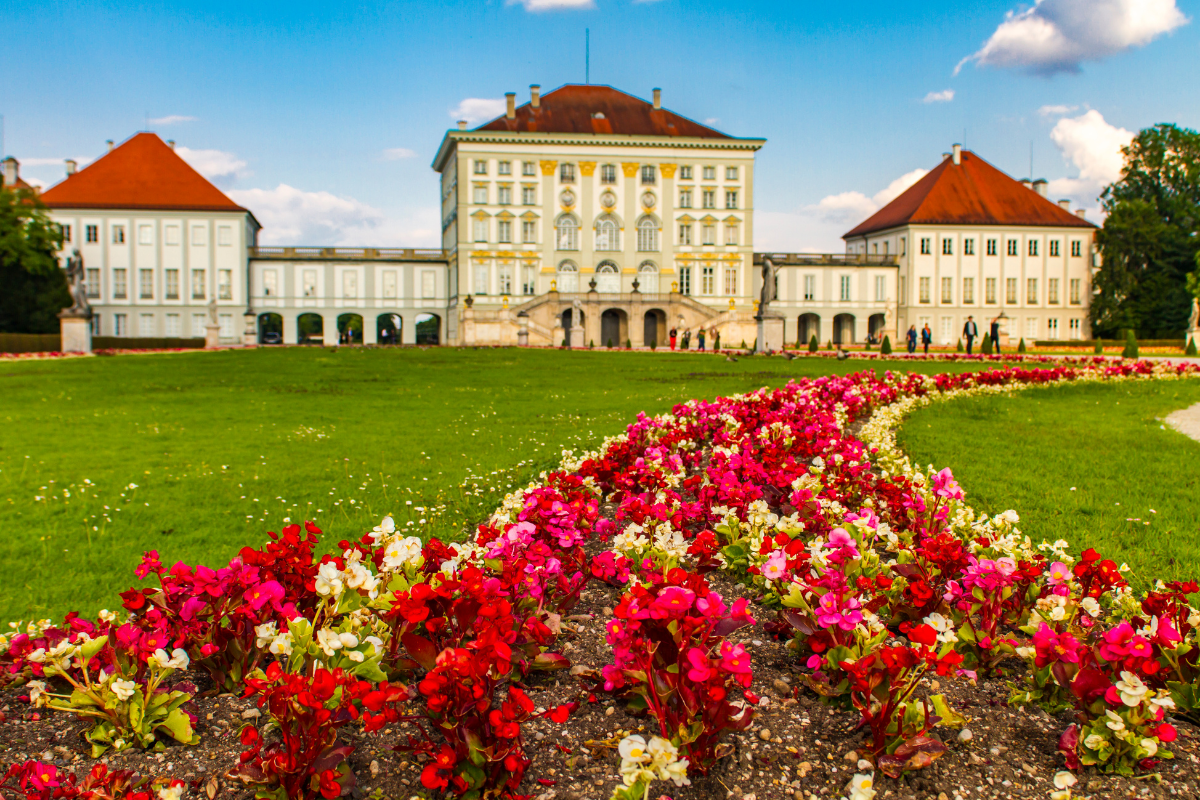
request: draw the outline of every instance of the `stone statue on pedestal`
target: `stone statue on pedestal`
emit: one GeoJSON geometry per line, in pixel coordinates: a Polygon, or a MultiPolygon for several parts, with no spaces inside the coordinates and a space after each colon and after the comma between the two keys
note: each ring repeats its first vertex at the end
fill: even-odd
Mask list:
{"type": "Polygon", "coordinates": [[[90,317],[92,312],[87,296],[86,274],[79,249],[75,249],[72,256],[68,257],[66,264],[66,274],[69,282],[73,305],[63,312],[73,316],[90,317]]]}
{"type": "Polygon", "coordinates": [[[770,258],[764,256],[762,263],[762,285],[758,310],[758,316],[765,316],[770,302],[775,299],[775,266],[770,258]]]}
{"type": "Polygon", "coordinates": [[[208,313],[209,315],[210,325],[218,325],[218,307],[216,299],[212,297],[207,306],[208,313]]]}
{"type": "Polygon", "coordinates": [[[1192,310],[1189,321],[1187,330],[1190,332],[1195,330],[1200,329],[1200,298],[1193,298],[1192,310]]]}

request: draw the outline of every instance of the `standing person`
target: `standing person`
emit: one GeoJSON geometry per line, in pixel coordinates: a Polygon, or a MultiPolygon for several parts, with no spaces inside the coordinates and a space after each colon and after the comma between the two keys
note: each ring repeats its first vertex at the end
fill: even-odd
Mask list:
{"type": "Polygon", "coordinates": [[[999,317],[995,317],[991,322],[990,329],[990,335],[994,349],[997,354],[1001,353],[999,340],[1000,332],[1000,326],[999,317]]]}
{"type": "Polygon", "coordinates": [[[721,348],[720,337],[720,331],[714,326],[712,329],[713,341],[714,339],[713,350],[714,352],[718,352],[721,348]]]}
{"type": "Polygon", "coordinates": [[[925,355],[928,355],[929,347],[932,342],[932,332],[927,322],[921,332],[921,340],[925,355]]]}
{"type": "Polygon", "coordinates": [[[673,326],[669,332],[669,339],[670,349],[673,351],[676,347],[677,335],[677,331],[673,326]]]}
{"type": "Polygon", "coordinates": [[[963,330],[963,334],[966,339],[966,354],[972,355],[972,347],[974,339],[978,336],[978,329],[976,324],[973,320],[973,316],[969,315],[963,330]]]}
{"type": "Polygon", "coordinates": [[[698,348],[699,351],[705,351],[706,335],[705,330],[702,326],[697,332],[698,348]]]}
{"type": "Polygon", "coordinates": [[[907,353],[914,354],[916,350],[918,341],[918,334],[915,325],[911,325],[906,334],[907,353]]]}

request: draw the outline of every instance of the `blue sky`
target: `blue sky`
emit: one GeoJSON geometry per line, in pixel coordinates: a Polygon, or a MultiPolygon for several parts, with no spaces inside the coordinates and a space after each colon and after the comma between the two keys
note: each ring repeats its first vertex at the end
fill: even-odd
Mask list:
{"type": "Polygon", "coordinates": [[[8,0],[0,14],[8,45],[0,51],[0,113],[5,114],[5,150],[22,161],[22,176],[48,185],[62,178],[62,158],[96,158],[109,138],[119,141],[146,127],[178,142],[186,157],[264,222],[263,242],[433,246],[438,242],[437,186],[429,164],[445,130],[467,109],[486,109],[512,90],[525,102],[531,82],[547,90],[584,79],[584,30],[591,29],[591,79],[645,97],[661,86],[665,106],[737,136],[760,136],[769,140],[757,158],[756,245],[759,249],[840,250],[839,236],[936,163],[957,140],[1016,177],[1028,175],[1032,143],[1034,177],[1050,178],[1052,192],[1095,210],[1095,192],[1119,171],[1119,146],[1135,131],[1163,120],[1200,128],[1200,49],[1195,0],[1045,0],[1032,7],[1003,2],[692,3],[679,0],[460,0],[382,4],[96,3],[8,0]]]}

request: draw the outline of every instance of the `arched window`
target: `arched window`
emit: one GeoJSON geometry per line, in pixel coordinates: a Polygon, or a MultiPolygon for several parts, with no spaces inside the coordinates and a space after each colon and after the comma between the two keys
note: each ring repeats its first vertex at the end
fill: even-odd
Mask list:
{"type": "Polygon", "coordinates": [[[638,270],[639,290],[643,293],[657,294],[659,290],[659,268],[653,261],[644,261],[639,266],[638,270]]]}
{"type": "Polygon", "coordinates": [[[620,271],[616,264],[611,261],[603,261],[596,267],[597,279],[597,288],[600,293],[620,293],[620,271]]]}
{"type": "Polygon", "coordinates": [[[556,223],[556,229],[557,249],[561,251],[575,251],[579,249],[579,223],[575,218],[569,215],[563,215],[556,223]]]}
{"type": "Polygon", "coordinates": [[[557,290],[560,292],[578,292],[578,266],[569,260],[559,263],[557,271],[557,290]]]}
{"type": "Polygon", "coordinates": [[[620,250],[619,235],[619,224],[615,218],[606,214],[597,219],[595,226],[595,250],[599,252],[611,252],[620,250]]]}
{"type": "Polygon", "coordinates": [[[659,228],[657,222],[653,219],[649,217],[643,217],[637,224],[637,250],[640,252],[657,252],[659,249],[659,228]]]}

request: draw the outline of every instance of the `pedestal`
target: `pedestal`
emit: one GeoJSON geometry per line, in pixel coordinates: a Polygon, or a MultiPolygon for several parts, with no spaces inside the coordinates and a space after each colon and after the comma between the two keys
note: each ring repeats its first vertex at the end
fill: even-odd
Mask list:
{"type": "Polygon", "coordinates": [[[1186,332],[1185,337],[1185,350],[1187,347],[1189,342],[1194,342],[1198,349],[1200,347],[1200,328],[1196,328],[1186,332]]]}
{"type": "Polygon", "coordinates": [[[258,342],[257,328],[257,321],[256,316],[251,312],[244,314],[244,331],[242,337],[242,342],[243,346],[248,347],[256,346],[258,342]]]}
{"type": "Polygon", "coordinates": [[[60,321],[61,339],[60,348],[61,352],[92,353],[92,331],[90,315],[69,314],[64,311],[59,314],[60,321]]]}
{"type": "Polygon", "coordinates": [[[765,315],[760,315],[755,317],[757,325],[757,345],[756,352],[761,353],[772,351],[782,351],[784,344],[784,316],[769,313],[765,315]]]}
{"type": "Polygon", "coordinates": [[[585,335],[583,325],[573,325],[570,330],[569,339],[569,343],[572,348],[581,348],[585,346],[585,335]]]}
{"type": "Polygon", "coordinates": [[[205,349],[213,349],[219,347],[220,343],[220,335],[219,337],[220,325],[206,325],[205,349]]]}
{"type": "Polygon", "coordinates": [[[527,327],[522,327],[518,330],[517,337],[517,342],[519,347],[528,347],[529,333],[527,327]]]}

